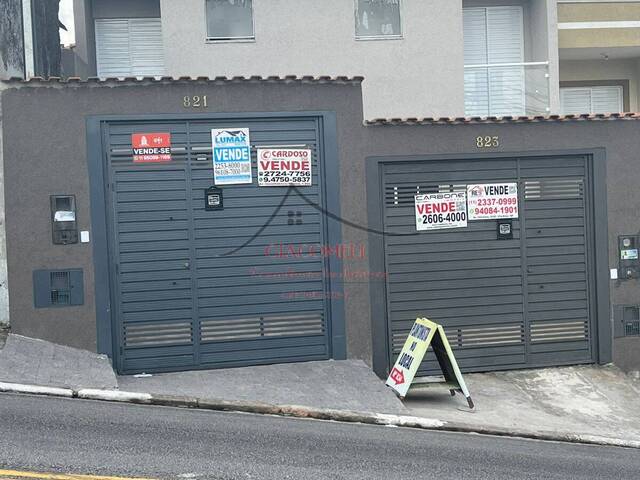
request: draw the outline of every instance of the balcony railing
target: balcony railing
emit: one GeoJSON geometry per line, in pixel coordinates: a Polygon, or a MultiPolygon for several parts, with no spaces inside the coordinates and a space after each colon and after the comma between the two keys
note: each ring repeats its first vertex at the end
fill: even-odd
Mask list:
{"type": "Polygon", "coordinates": [[[468,65],[464,67],[465,109],[465,116],[518,116],[545,115],[550,112],[549,62],[529,62],[527,63],[503,63],[476,65],[468,65]]]}

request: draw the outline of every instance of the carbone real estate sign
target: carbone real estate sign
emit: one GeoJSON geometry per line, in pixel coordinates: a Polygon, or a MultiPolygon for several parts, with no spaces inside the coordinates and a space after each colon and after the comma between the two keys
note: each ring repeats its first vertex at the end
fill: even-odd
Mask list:
{"type": "Polygon", "coordinates": [[[468,211],[469,220],[501,219],[518,218],[518,194],[517,183],[496,183],[494,184],[479,184],[467,185],[468,211]]]}
{"type": "Polygon", "coordinates": [[[279,149],[267,148],[265,149],[258,149],[257,153],[258,171],[258,186],[312,186],[311,158],[311,149],[305,149],[281,148],[279,149]]]}
{"type": "Polygon", "coordinates": [[[467,225],[467,211],[466,192],[453,192],[449,193],[436,193],[416,195],[415,200],[416,227],[418,231],[466,227],[467,225]]]}
{"type": "Polygon", "coordinates": [[[392,369],[386,382],[386,385],[392,388],[398,393],[400,397],[405,397],[410,386],[426,353],[431,340],[432,332],[432,325],[428,324],[426,319],[417,318],[413,325],[408,337],[401,351],[397,360],[392,369]]]}
{"type": "Polygon", "coordinates": [[[251,157],[251,152],[249,132],[249,128],[231,128],[227,129],[212,129],[213,164],[214,174],[214,184],[219,185],[246,184],[252,183],[251,157]]]}
{"type": "Polygon", "coordinates": [[[162,163],[171,161],[171,137],[170,133],[136,133],[132,135],[133,163],[162,163]]]}

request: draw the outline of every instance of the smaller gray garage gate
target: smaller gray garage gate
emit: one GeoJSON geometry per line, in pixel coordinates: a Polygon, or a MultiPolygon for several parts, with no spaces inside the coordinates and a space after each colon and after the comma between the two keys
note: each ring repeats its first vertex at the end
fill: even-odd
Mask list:
{"type": "MultiPolygon", "coordinates": [[[[535,157],[450,159],[439,159],[386,162],[382,159],[371,159],[377,182],[370,179],[369,186],[377,185],[378,207],[369,202],[372,225],[381,227],[385,235],[372,234],[372,266],[377,263],[386,273],[386,281],[372,285],[373,311],[384,311],[384,321],[374,325],[374,363],[379,374],[393,364],[416,317],[425,316],[443,325],[462,369],[468,372],[594,362],[598,360],[598,342],[594,242],[594,203],[592,157],[588,155],[548,155],[535,157]],[[416,232],[413,196],[419,193],[466,191],[466,184],[518,182],[520,216],[513,223],[513,239],[498,240],[496,220],[468,221],[468,228],[416,232]]],[[[434,354],[429,352],[419,374],[436,374],[439,370],[434,354]]]]}

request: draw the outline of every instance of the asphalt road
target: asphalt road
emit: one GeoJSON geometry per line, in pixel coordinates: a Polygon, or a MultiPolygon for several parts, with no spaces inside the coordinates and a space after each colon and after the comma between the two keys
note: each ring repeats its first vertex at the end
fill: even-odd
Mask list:
{"type": "Polygon", "coordinates": [[[86,401],[0,394],[0,469],[8,469],[66,473],[164,478],[225,479],[406,479],[426,478],[441,479],[546,479],[638,479],[640,475],[640,451],[613,447],[588,446],[495,437],[314,421],[265,416],[86,401]]]}

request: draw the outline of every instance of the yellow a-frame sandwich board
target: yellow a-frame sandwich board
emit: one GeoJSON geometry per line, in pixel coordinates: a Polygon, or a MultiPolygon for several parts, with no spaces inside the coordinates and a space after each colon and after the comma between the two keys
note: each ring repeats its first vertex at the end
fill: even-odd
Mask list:
{"type": "Polygon", "coordinates": [[[390,387],[398,394],[401,399],[405,397],[410,387],[429,346],[432,346],[445,379],[445,383],[450,386],[452,395],[457,391],[461,392],[465,397],[470,408],[475,408],[442,326],[425,318],[417,318],[385,384],[390,387]]]}

